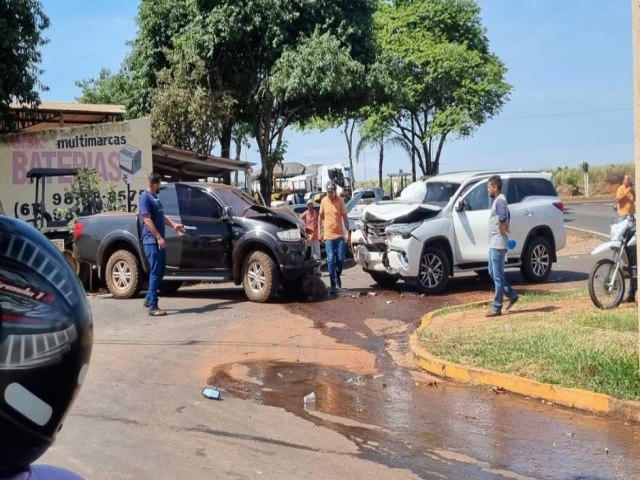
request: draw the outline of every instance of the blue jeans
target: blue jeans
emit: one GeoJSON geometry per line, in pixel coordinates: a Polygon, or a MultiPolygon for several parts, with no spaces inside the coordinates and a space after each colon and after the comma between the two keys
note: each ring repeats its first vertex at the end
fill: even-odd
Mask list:
{"type": "Polygon", "coordinates": [[[148,302],[150,310],[158,309],[158,290],[161,281],[164,275],[166,263],[166,249],[160,249],[157,244],[144,244],[143,247],[150,267],[149,286],[145,299],[148,302]]]}
{"type": "Polygon", "coordinates": [[[337,239],[325,240],[325,246],[328,268],[330,279],[331,287],[336,288],[336,279],[341,276],[343,266],[345,259],[345,242],[343,236],[337,239]]]}
{"type": "Polygon", "coordinates": [[[505,267],[505,257],[508,250],[489,248],[489,257],[488,268],[489,274],[494,281],[495,287],[495,294],[492,306],[492,311],[501,311],[503,303],[503,298],[505,294],[511,301],[519,296],[518,295],[505,278],[504,265],[505,267]]]}

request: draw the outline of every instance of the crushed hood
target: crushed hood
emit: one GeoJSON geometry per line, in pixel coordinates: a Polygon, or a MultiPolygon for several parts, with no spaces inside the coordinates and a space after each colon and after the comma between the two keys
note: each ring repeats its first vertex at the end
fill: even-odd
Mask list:
{"type": "Polygon", "coordinates": [[[396,220],[405,217],[417,215],[427,217],[434,216],[441,211],[441,207],[426,204],[422,204],[397,200],[383,201],[367,206],[360,217],[365,221],[369,220],[388,221],[396,220]]]}

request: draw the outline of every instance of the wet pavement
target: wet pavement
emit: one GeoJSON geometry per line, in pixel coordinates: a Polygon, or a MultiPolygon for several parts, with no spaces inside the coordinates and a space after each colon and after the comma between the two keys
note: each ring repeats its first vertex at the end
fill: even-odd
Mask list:
{"type": "MultiPolygon", "coordinates": [[[[343,284],[357,285],[362,281],[362,287],[342,290],[339,297],[318,303],[292,303],[284,307],[292,313],[311,320],[315,329],[339,344],[368,352],[375,357],[375,373],[362,374],[336,366],[299,361],[251,361],[218,365],[212,370],[210,382],[239,397],[263,404],[282,408],[304,419],[342,434],[358,446],[361,457],[396,468],[408,469],[421,478],[534,478],[565,479],[640,478],[640,427],[636,425],[598,417],[511,394],[498,394],[485,387],[465,387],[436,379],[416,370],[407,357],[409,336],[419,322],[421,314],[442,306],[486,299],[492,287],[487,280],[475,275],[462,276],[454,280],[448,295],[424,297],[410,291],[377,289],[356,269],[348,269],[343,284]],[[316,396],[316,403],[303,405],[303,397],[313,391],[316,396]],[[241,378],[233,373],[239,369],[244,372],[241,378]]],[[[575,280],[574,286],[580,286],[585,276],[577,271],[560,269],[543,288],[554,288],[554,281],[575,280]]],[[[521,289],[533,290],[540,287],[517,285],[521,289]]],[[[511,272],[512,281],[517,284],[520,276],[511,272]]]]}

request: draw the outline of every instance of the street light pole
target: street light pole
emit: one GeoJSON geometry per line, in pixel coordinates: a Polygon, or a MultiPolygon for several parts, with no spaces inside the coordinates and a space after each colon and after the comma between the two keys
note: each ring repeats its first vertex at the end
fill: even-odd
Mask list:
{"type": "MultiPolygon", "coordinates": [[[[635,177],[637,180],[640,169],[640,0],[631,0],[632,14],[632,32],[633,54],[633,68],[634,102],[634,131],[635,153],[635,177]]],[[[639,305],[637,315],[639,325],[638,338],[638,351],[640,360],[640,307],[639,305]]]]}

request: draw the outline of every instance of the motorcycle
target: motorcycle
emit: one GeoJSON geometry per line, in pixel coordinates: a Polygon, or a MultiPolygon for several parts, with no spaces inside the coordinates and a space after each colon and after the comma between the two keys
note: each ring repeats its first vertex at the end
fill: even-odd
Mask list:
{"type": "Polygon", "coordinates": [[[589,296],[596,307],[603,309],[610,309],[615,308],[622,302],[625,291],[625,279],[630,279],[634,286],[637,281],[636,236],[636,220],[634,215],[627,215],[611,225],[610,240],[596,247],[590,254],[597,255],[610,250],[613,252],[613,258],[605,258],[598,260],[590,272],[588,284],[589,296]]]}

